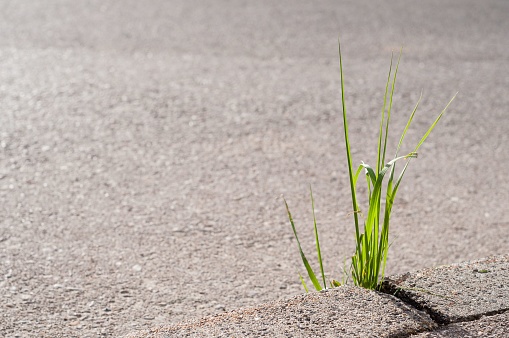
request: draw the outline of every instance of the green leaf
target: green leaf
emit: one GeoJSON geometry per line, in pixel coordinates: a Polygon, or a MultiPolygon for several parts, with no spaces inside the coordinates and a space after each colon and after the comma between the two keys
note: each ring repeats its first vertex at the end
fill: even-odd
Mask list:
{"type": "Polygon", "coordinates": [[[362,162],[361,166],[365,169],[367,174],[371,180],[372,184],[375,185],[377,178],[377,176],[374,171],[369,165],[362,162]]]}
{"type": "Polygon", "coordinates": [[[385,124],[385,137],[383,149],[382,159],[381,166],[385,161],[386,147],[387,143],[391,113],[393,101],[393,96],[395,89],[396,80],[400,62],[402,54],[402,49],[404,48],[401,48],[396,67],[392,83],[392,87],[391,89],[389,105],[387,113],[387,118],[385,124]]]}
{"type": "MultiPolygon", "coordinates": [[[[355,225],[355,231],[357,247],[357,250],[360,251],[360,236],[359,221],[357,212],[358,210],[358,206],[354,181],[353,172],[353,168],[352,163],[348,130],[347,113],[345,99],[345,89],[343,71],[343,67],[341,49],[341,44],[338,36],[339,67],[340,65],[341,91],[341,98],[342,108],[343,122],[345,142],[345,146],[347,158],[350,186],[352,202],[352,207],[355,225]]],[[[362,266],[363,262],[358,262],[362,266]]]]}
{"type": "Polygon", "coordinates": [[[283,198],[286,208],[288,216],[297,242],[302,261],[315,288],[318,291],[322,290],[322,288],[315,275],[303,251],[299,240],[294,222],[290,212],[289,207],[285,199],[283,198]]]}
{"type": "Polygon", "coordinates": [[[446,106],[435,120],[431,126],[421,139],[417,145],[414,151],[414,152],[418,152],[417,151],[427,138],[431,132],[435,127],[438,122],[446,111],[449,106],[456,97],[458,93],[456,93],[448,103],[446,106]]]}
{"type": "Polygon", "coordinates": [[[390,83],[391,74],[392,70],[393,60],[394,53],[391,53],[391,59],[389,71],[385,88],[384,99],[382,110],[379,133],[379,137],[377,154],[378,156],[377,165],[377,169],[378,171],[382,169],[383,163],[381,163],[381,147],[383,135],[383,129],[385,117],[386,105],[389,85],[390,83]]]}
{"type": "Polygon", "coordinates": [[[304,279],[300,273],[299,272],[299,277],[304,289],[305,289],[305,292],[308,293],[309,291],[304,279]]]}
{"type": "Polygon", "coordinates": [[[311,185],[310,186],[310,195],[312,207],[312,211],[314,224],[314,230],[316,245],[317,254],[321,272],[324,288],[326,288],[326,283],[324,270],[320,247],[318,232],[316,219],[315,214],[314,200],[311,185]]]}
{"type": "Polygon", "coordinates": [[[409,118],[402,134],[400,138],[396,152],[395,157],[397,157],[402,144],[405,136],[410,125],[418,108],[419,105],[422,98],[422,90],[419,98],[409,118]]]}

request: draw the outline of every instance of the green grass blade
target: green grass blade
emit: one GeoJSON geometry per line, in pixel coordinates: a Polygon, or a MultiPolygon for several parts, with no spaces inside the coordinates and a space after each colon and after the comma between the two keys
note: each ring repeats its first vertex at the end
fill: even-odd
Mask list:
{"type": "MultiPolygon", "coordinates": [[[[394,202],[399,186],[404,175],[407,169],[410,162],[410,158],[417,156],[415,153],[410,153],[414,155],[409,157],[393,188],[392,187],[392,183],[393,171],[391,171],[391,179],[389,182],[390,184],[387,189],[386,196],[386,202],[384,216],[384,221],[380,238],[380,245],[381,249],[379,253],[379,261],[381,262],[381,266],[380,281],[384,279],[385,274],[385,270],[388,252],[390,246],[388,241],[389,239],[390,215],[392,210],[392,206],[394,202]]],[[[380,287],[379,283],[376,287],[380,287]]],[[[390,169],[393,170],[394,166],[390,169]]]]}
{"type": "Polygon", "coordinates": [[[395,89],[396,80],[400,62],[402,54],[402,48],[401,48],[393,78],[391,91],[389,105],[387,113],[387,118],[385,124],[385,134],[382,159],[381,165],[386,162],[385,161],[386,149],[388,136],[390,120],[393,101],[393,96],[395,89]]]}
{"type": "MultiPolygon", "coordinates": [[[[406,155],[397,157],[388,162],[380,172],[375,182],[375,186],[374,189],[380,189],[381,186],[383,182],[383,178],[388,170],[398,161],[402,159],[414,158],[417,157],[417,153],[413,152],[410,153],[406,155]]],[[[369,167],[368,165],[364,164],[361,165],[364,167],[369,167]]]]}
{"type": "MultiPolygon", "coordinates": [[[[357,181],[359,176],[363,169],[362,163],[358,168],[354,176],[354,187],[356,190],[357,181]]],[[[360,213],[360,210],[358,204],[356,207],[356,212],[360,213]]],[[[369,179],[368,177],[368,190],[370,190],[369,179]]],[[[370,194],[370,191],[367,192],[370,194]]]]}
{"type": "Polygon", "coordinates": [[[358,168],[354,176],[354,188],[356,188],[356,186],[357,180],[359,176],[362,171],[363,167],[361,163],[358,168]]]}
{"type": "MultiPolygon", "coordinates": [[[[394,157],[398,157],[399,151],[401,147],[407,132],[410,126],[412,121],[421,101],[423,95],[422,90],[419,98],[409,118],[402,134],[398,143],[397,149],[394,157]]],[[[391,171],[389,179],[387,191],[390,192],[392,189],[395,168],[396,164],[391,169],[391,171]]]]}
{"type": "MultiPolygon", "coordinates": [[[[354,215],[355,229],[356,241],[358,250],[359,250],[360,240],[360,236],[359,221],[357,212],[358,206],[355,187],[354,182],[352,162],[351,155],[349,139],[348,130],[347,114],[345,100],[345,91],[343,69],[342,57],[341,50],[341,44],[339,38],[338,39],[339,65],[340,67],[341,89],[341,97],[342,109],[345,144],[347,158],[349,177],[351,193],[353,214],[354,215]]],[[[363,262],[360,262],[361,267],[363,262]]]]}
{"type": "Polygon", "coordinates": [[[404,175],[410,162],[408,160],[395,183],[394,187],[391,192],[391,202],[393,202],[396,196],[399,186],[404,175]]]}
{"type": "Polygon", "coordinates": [[[379,133],[378,149],[377,154],[378,157],[377,162],[377,171],[380,171],[382,169],[383,163],[381,163],[381,147],[383,135],[383,129],[385,117],[386,105],[389,85],[392,71],[393,59],[393,53],[391,53],[391,59],[389,73],[387,79],[384,96],[384,100],[383,104],[380,124],[379,133]]]}
{"type": "Polygon", "coordinates": [[[414,151],[414,152],[418,152],[417,151],[427,138],[436,125],[448,108],[449,106],[456,97],[458,93],[456,93],[448,103],[446,106],[435,120],[431,126],[421,139],[417,145],[414,151]]]}
{"type": "Polygon", "coordinates": [[[380,254],[379,258],[378,258],[381,263],[381,269],[380,280],[384,280],[383,279],[385,275],[385,270],[388,252],[389,246],[388,238],[389,232],[390,220],[390,216],[395,195],[390,194],[388,193],[386,198],[386,202],[384,216],[384,221],[380,238],[380,245],[381,249],[379,254],[380,254]]]}
{"type": "Polygon", "coordinates": [[[360,252],[360,260],[364,260],[366,267],[365,267],[367,276],[366,280],[362,281],[361,286],[368,288],[376,288],[380,268],[380,263],[379,259],[381,250],[384,246],[379,243],[379,219],[382,185],[384,177],[388,170],[399,160],[416,156],[415,152],[410,154],[398,157],[388,162],[380,172],[373,188],[371,198],[369,202],[370,207],[368,213],[365,225],[365,232],[361,235],[362,245],[362,252],[360,252]]]}
{"type": "Polygon", "coordinates": [[[321,272],[323,283],[325,289],[327,288],[326,283],[325,275],[323,265],[319,240],[317,225],[315,214],[314,200],[311,185],[310,186],[310,195],[312,207],[312,211],[314,224],[314,230],[316,245],[317,254],[321,272]]]}
{"type": "Polygon", "coordinates": [[[374,185],[375,185],[377,178],[377,176],[374,171],[369,165],[362,162],[361,166],[366,170],[367,176],[371,179],[371,183],[374,185]]]}
{"type": "Polygon", "coordinates": [[[396,152],[395,157],[397,157],[402,144],[406,134],[412,121],[417,110],[421,101],[423,95],[422,90],[419,98],[409,118],[402,134],[400,138],[396,152]]]}
{"type": "Polygon", "coordinates": [[[299,240],[298,237],[295,225],[287,203],[285,199],[283,198],[286,208],[288,216],[297,242],[302,261],[308,273],[308,275],[314,286],[317,291],[323,290],[315,275],[303,251],[299,240]]]}
{"type": "MultiPolygon", "coordinates": [[[[371,200],[372,192],[372,181],[370,179],[369,175],[366,175],[367,188],[368,192],[368,201],[371,200]]],[[[374,183],[373,184],[374,186],[374,183]]]]}
{"type": "Polygon", "coordinates": [[[310,292],[309,291],[304,279],[300,273],[299,272],[299,277],[304,289],[305,289],[306,293],[310,292]]]}
{"type": "MultiPolygon", "coordinates": [[[[395,155],[395,157],[397,157],[407,132],[409,128],[421,101],[423,95],[422,90],[419,98],[409,118],[402,134],[398,143],[397,149],[395,155]]],[[[394,177],[395,165],[391,168],[391,171],[388,184],[388,192],[392,190],[393,181],[394,177]]]]}

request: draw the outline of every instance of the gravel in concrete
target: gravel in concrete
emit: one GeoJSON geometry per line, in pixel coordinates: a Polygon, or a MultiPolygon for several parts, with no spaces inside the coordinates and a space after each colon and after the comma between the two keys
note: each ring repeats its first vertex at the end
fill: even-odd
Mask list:
{"type": "Polygon", "coordinates": [[[425,309],[437,323],[447,323],[472,320],[484,315],[500,313],[509,310],[509,255],[489,257],[485,259],[434,268],[424,269],[414,273],[409,273],[388,278],[384,284],[386,292],[393,294],[420,309],[425,309]]]}
{"type": "Polygon", "coordinates": [[[157,328],[129,335],[125,338],[201,337],[385,337],[406,336],[421,331],[429,330],[437,326],[427,314],[414,309],[392,296],[354,287],[344,286],[336,289],[296,296],[286,300],[275,301],[252,308],[242,309],[218,315],[207,317],[195,322],[157,328]]]}
{"type": "Polygon", "coordinates": [[[505,312],[505,313],[484,317],[474,321],[454,323],[445,326],[430,332],[426,332],[413,335],[410,337],[419,338],[439,338],[444,337],[453,338],[475,338],[479,337],[488,338],[496,338],[509,337],[509,312],[505,312]]]}

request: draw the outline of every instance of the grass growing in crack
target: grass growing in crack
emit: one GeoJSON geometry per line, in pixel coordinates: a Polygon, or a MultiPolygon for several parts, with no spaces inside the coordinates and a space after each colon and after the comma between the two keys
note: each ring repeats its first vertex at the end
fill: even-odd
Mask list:
{"type": "MultiPolygon", "coordinates": [[[[401,57],[401,50],[393,72],[393,55],[391,59],[389,73],[386,84],[379,129],[376,168],[362,162],[355,171],[352,163],[345,98],[345,92],[341,46],[338,40],[341,87],[341,95],[343,127],[353,213],[356,245],[354,254],[351,258],[350,275],[355,285],[369,289],[378,289],[384,277],[389,247],[389,240],[390,218],[394,201],[403,177],[412,158],[417,158],[417,152],[434,128],[456,96],[451,99],[416,145],[413,151],[400,157],[399,151],[422,98],[422,93],[413,110],[400,137],[394,157],[386,163],[387,143],[393,98],[398,70],[401,57]],[[368,195],[368,212],[361,227],[359,216],[361,212],[357,198],[357,183],[362,171],[365,175],[368,195]],[[406,161],[399,175],[395,176],[396,163],[402,160],[406,161]],[[385,206],[381,204],[385,190],[385,206]],[[384,186],[384,180],[388,176],[387,182],[384,186]]],[[[288,217],[298,245],[300,255],[312,284],[317,291],[327,288],[326,277],[324,271],[314,207],[314,198],[310,187],[310,194],[313,217],[317,257],[320,268],[320,282],[302,249],[288,203],[284,200],[288,217]]],[[[335,287],[341,285],[338,281],[332,280],[329,287],[335,287]]],[[[308,288],[303,277],[299,274],[303,286],[307,293],[308,288]]]]}

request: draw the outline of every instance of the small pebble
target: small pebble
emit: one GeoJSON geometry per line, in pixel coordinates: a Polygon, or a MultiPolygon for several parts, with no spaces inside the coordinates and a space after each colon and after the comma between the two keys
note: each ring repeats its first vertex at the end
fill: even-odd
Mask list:
{"type": "Polygon", "coordinates": [[[32,298],[31,296],[26,294],[23,294],[19,297],[23,300],[28,300],[32,298]]]}
{"type": "Polygon", "coordinates": [[[219,304],[215,306],[215,308],[216,310],[225,311],[225,306],[221,304],[219,304]]]}

